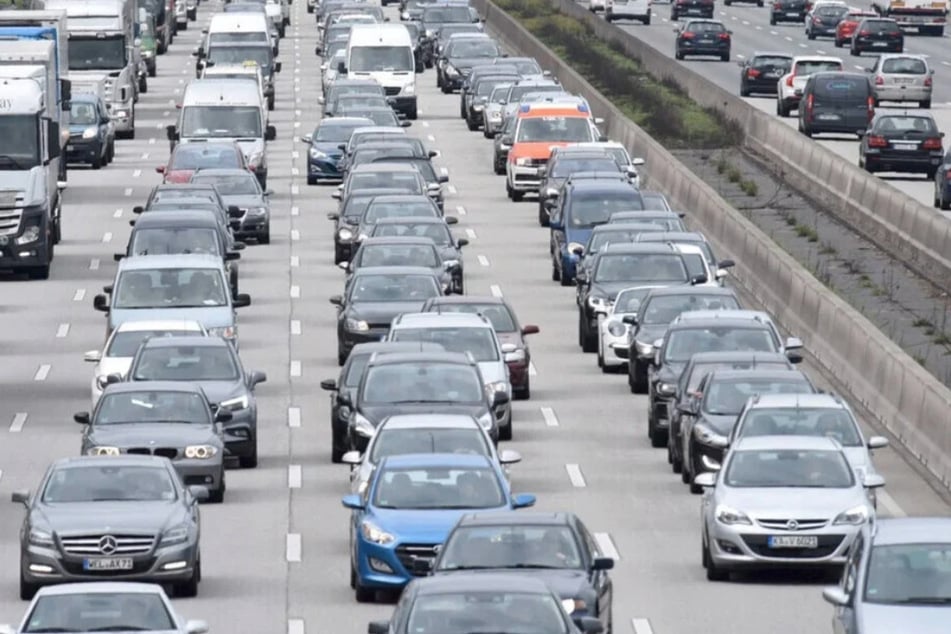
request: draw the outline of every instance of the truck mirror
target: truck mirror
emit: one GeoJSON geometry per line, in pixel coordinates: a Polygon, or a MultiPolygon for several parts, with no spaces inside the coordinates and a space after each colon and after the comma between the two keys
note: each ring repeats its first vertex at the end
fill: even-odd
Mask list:
{"type": "Polygon", "coordinates": [[[169,141],[177,141],[179,137],[175,124],[169,124],[166,128],[167,137],[169,141]]]}
{"type": "Polygon", "coordinates": [[[68,110],[72,107],[68,105],[68,104],[71,99],[71,81],[67,79],[60,80],[60,87],[62,98],[63,103],[62,108],[64,110],[68,110]]]}
{"type": "Polygon", "coordinates": [[[120,90],[120,100],[124,102],[128,99],[128,87],[123,86],[120,90]]]}
{"type": "Polygon", "coordinates": [[[50,120],[48,124],[47,140],[48,148],[47,152],[50,160],[54,159],[59,157],[61,152],[60,140],[60,126],[59,122],[50,120]]]}

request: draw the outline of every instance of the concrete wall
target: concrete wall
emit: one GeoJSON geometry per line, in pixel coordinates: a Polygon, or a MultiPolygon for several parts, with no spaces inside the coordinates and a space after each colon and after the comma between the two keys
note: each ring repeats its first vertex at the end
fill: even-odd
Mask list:
{"type": "MultiPolygon", "coordinates": [[[[632,58],[639,59],[652,74],[677,84],[698,103],[738,123],[744,133],[744,145],[780,169],[791,187],[807,192],[825,206],[827,211],[946,292],[951,292],[951,222],[932,208],[915,201],[886,182],[846,162],[831,151],[798,132],[777,118],[758,110],[739,97],[720,87],[617,26],[608,23],[572,0],[550,0],[551,4],[563,13],[588,24],[601,40],[619,42],[632,58]]],[[[474,3],[482,10],[489,0],[478,0],[474,3]]]]}
{"type": "Polygon", "coordinates": [[[605,120],[602,128],[611,139],[624,143],[635,155],[646,159],[650,187],[665,191],[677,208],[689,211],[688,224],[706,234],[718,251],[735,259],[734,279],[756,299],[790,333],[801,337],[810,353],[827,372],[836,377],[854,402],[859,402],[947,487],[951,486],[951,427],[948,423],[951,406],[951,391],[900,349],[864,317],[815,279],[810,273],[659,144],[628,119],[603,96],[514,20],[486,0],[474,0],[492,33],[517,54],[536,57],[543,68],[553,71],[568,91],[586,96],[595,114],[605,120]]]}

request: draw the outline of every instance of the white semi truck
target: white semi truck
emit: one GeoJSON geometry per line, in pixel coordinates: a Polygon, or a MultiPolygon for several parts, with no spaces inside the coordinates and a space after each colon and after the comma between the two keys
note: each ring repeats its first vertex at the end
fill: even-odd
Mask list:
{"type": "Polygon", "coordinates": [[[917,29],[920,35],[943,36],[948,14],[948,0],[877,0],[871,4],[874,10],[884,17],[894,19],[903,29],[917,29]]]}

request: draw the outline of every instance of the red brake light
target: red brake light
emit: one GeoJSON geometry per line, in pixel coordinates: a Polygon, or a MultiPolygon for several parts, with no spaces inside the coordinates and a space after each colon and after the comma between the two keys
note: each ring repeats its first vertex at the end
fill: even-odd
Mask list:
{"type": "Polygon", "coordinates": [[[875,80],[875,84],[878,85],[884,85],[884,78],[881,76],[876,76],[875,80]]]}
{"type": "Polygon", "coordinates": [[[869,96],[867,102],[867,106],[868,120],[871,121],[874,115],[874,97],[869,96]]]}
{"type": "Polygon", "coordinates": [[[947,179],[951,179],[951,170],[950,170],[946,172],[946,177],[947,179]]]}
{"type": "Polygon", "coordinates": [[[788,87],[792,87],[793,83],[794,73],[792,73],[787,77],[786,84],[788,87]]]}
{"type": "Polygon", "coordinates": [[[730,35],[729,33],[725,33],[725,32],[719,34],[719,38],[722,40],[729,40],[731,36],[730,35]]]}
{"type": "Polygon", "coordinates": [[[888,142],[886,138],[882,136],[876,135],[869,135],[868,138],[868,143],[869,147],[883,148],[888,146],[888,142]]]}
{"type": "Polygon", "coordinates": [[[753,68],[749,68],[747,72],[747,77],[751,79],[758,77],[761,73],[759,70],[753,68]]]}
{"type": "Polygon", "coordinates": [[[926,140],[922,144],[922,148],[929,150],[942,150],[942,144],[940,138],[931,138],[926,140]]]}
{"type": "Polygon", "coordinates": [[[686,31],[682,33],[682,37],[685,39],[690,39],[694,38],[695,34],[694,33],[689,31],[686,31]]]}
{"type": "Polygon", "coordinates": [[[924,85],[927,87],[931,87],[932,85],[932,78],[930,77],[926,77],[924,80],[924,85]]]}
{"type": "Polygon", "coordinates": [[[871,32],[867,30],[863,30],[859,32],[859,36],[870,36],[871,34],[871,32]]]}

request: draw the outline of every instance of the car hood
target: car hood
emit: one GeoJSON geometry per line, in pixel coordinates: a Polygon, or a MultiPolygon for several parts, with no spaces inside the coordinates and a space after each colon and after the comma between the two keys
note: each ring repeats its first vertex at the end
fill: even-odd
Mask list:
{"type": "Polygon", "coordinates": [[[501,361],[481,361],[477,363],[485,385],[486,384],[503,381],[507,382],[509,378],[506,365],[501,361]]]}
{"type": "Polygon", "coordinates": [[[340,142],[312,142],[311,147],[325,154],[330,157],[338,158],[343,155],[343,151],[339,149],[340,142]]]}
{"type": "Polygon", "coordinates": [[[605,297],[611,301],[615,299],[618,293],[636,284],[630,281],[622,281],[618,282],[593,282],[589,291],[592,295],[605,297]]]}
{"type": "Polygon", "coordinates": [[[520,141],[515,143],[513,149],[518,149],[514,156],[521,157],[539,159],[549,159],[552,147],[563,147],[569,144],[568,142],[553,141],[537,142],[530,142],[520,141]]]}
{"type": "MultiPolygon", "coordinates": [[[[416,510],[396,509],[384,509],[373,507],[373,520],[382,529],[395,535],[398,541],[405,543],[427,543],[440,544],[444,542],[450,531],[461,517],[475,511],[471,509],[416,510]]],[[[507,505],[493,509],[477,509],[481,512],[488,511],[507,510],[507,505]]]]}
{"type": "Polygon", "coordinates": [[[124,379],[127,374],[132,362],[132,357],[105,357],[96,365],[95,376],[105,376],[111,374],[120,374],[124,379]]]}
{"type": "Polygon", "coordinates": [[[578,598],[592,591],[590,579],[586,571],[574,569],[547,569],[525,568],[521,569],[504,567],[492,569],[479,569],[439,570],[434,573],[438,575],[461,573],[497,573],[523,575],[541,580],[563,599],[578,598]]]}
{"type": "Polygon", "coordinates": [[[787,518],[791,516],[801,518],[826,518],[830,520],[843,511],[867,502],[863,494],[855,488],[840,489],[795,487],[793,488],[754,488],[742,489],[734,488],[724,489],[717,501],[747,514],[752,518],[759,519],[787,518]]]}
{"type": "Polygon", "coordinates": [[[73,504],[45,504],[33,510],[35,520],[42,518],[47,528],[61,535],[80,534],[107,530],[114,533],[129,532],[147,532],[156,533],[168,526],[180,507],[178,501],[120,502],[108,501],[73,504]]]}
{"type": "Polygon", "coordinates": [[[402,313],[418,313],[426,300],[416,301],[372,302],[357,302],[350,305],[347,312],[349,317],[364,320],[370,323],[378,324],[391,322],[393,318],[402,313]]]}
{"type": "Polygon", "coordinates": [[[638,331],[635,336],[635,339],[644,343],[652,344],[658,339],[663,339],[668,327],[667,325],[660,324],[654,325],[652,324],[640,326],[638,331]]]}
{"type": "Polygon", "coordinates": [[[222,198],[226,205],[230,206],[232,205],[240,207],[238,208],[259,207],[265,207],[266,203],[260,195],[222,195],[222,198]]]}
{"type": "Polygon", "coordinates": [[[229,306],[218,306],[214,307],[178,308],[165,308],[161,307],[140,309],[111,308],[109,315],[111,326],[115,327],[127,321],[154,320],[158,321],[171,320],[178,321],[182,320],[197,321],[207,329],[228,327],[234,325],[235,321],[234,310],[229,306]]]}
{"type": "Polygon", "coordinates": [[[705,424],[721,435],[728,436],[738,419],[738,415],[716,415],[704,412],[701,422],[705,424]]]}
{"type": "Polygon", "coordinates": [[[88,445],[93,446],[112,446],[123,448],[146,446],[180,448],[190,445],[212,443],[217,438],[212,425],[157,423],[130,423],[125,424],[95,425],[88,438],[88,445]]]}
{"type": "Polygon", "coordinates": [[[916,634],[944,634],[948,632],[951,615],[951,608],[944,606],[917,605],[913,606],[901,605],[883,605],[863,603],[860,610],[860,631],[866,634],[891,634],[908,630],[909,624],[914,624],[913,629],[916,634]]]}
{"type": "Polygon", "coordinates": [[[483,403],[402,403],[398,404],[384,404],[374,405],[360,404],[358,408],[359,412],[377,426],[386,417],[396,415],[437,413],[441,414],[470,415],[477,418],[488,412],[488,406],[483,403]]]}

